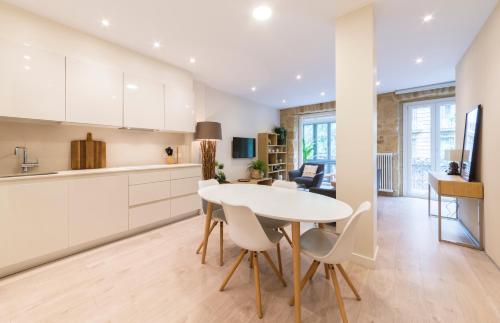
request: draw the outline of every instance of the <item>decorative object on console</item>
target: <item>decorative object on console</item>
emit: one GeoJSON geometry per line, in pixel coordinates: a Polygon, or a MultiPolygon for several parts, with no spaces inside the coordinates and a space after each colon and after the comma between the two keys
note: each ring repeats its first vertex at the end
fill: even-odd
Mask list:
{"type": "Polygon", "coordinates": [[[478,107],[466,114],[466,123],[465,127],[463,145],[461,163],[461,175],[463,179],[470,182],[478,180],[477,175],[477,165],[479,144],[479,140],[481,125],[482,107],[480,104],[478,107]]]}
{"type": "Polygon", "coordinates": [[[250,173],[250,177],[253,179],[260,179],[265,172],[266,170],[266,166],[264,162],[264,161],[258,159],[253,161],[249,164],[248,169],[250,173]]]}
{"type": "Polygon", "coordinates": [[[450,161],[449,166],[447,172],[448,175],[460,175],[459,166],[458,162],[456,161],[460,161],[462,157],[462,151],[458,149],[451,149],[449,150],[445,150],[445,160],[450,161]]]}
{"type": "Polygon", "coordinates": [[[105,142],[101,141],[93,141],[91,133],[87,133],[87,137],[86,140],[75,140],[71,142],[71,169],[76,170],[85,169],[106,168],[106,146],[105,142]]]}
{"type": "Polygon", "coordinates": [[[278,135],[277,140],[277,144],[280,145],[284,145],[286,144],[286,140],[287,132],[286,128],[282,127],[275,127],[274,130],[274,132],[278,135]]]}
{"type": "Polygon", "coordinates": [[[198,122],[196,125],[196,129],[194,139],[200,141],[200,148],[202,156],[202,165],[203,179],[206,180],[215,178],[215,165],[216,145],[216,141],[222,139],[221,123],[216,122],[205,121],[203,122],[198,122]]]}

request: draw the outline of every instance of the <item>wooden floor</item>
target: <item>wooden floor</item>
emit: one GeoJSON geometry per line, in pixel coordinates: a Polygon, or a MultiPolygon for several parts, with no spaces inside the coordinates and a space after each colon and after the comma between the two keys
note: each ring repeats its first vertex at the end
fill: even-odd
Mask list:
{"type": "MultiPolygon", "coordinates": [[[[218,287],[239,250],[225,237],[226,262],[223,268],[218,266],[218,240],[215,234],[210,240],[207,265],[201,265],[199,256],[193,253],[201,239],[202,217],[196,217],[148,233],[115,243],[13,276],[0,280],[0,322],[233,322],[258,322],[255,309],[253,277],[246,261],[237,271],[224,292],[219,292],[218,287]]],[[[500,322],[500,272],[484,253],[448,244],[439,244],[436,240],[435,220],[427,217],[425,200],[397,198],[380,198],[379,203],[379,250],[376,269],[371,270],[352,264],[345,266],[364,300],[357,302],[342,279],[341,285],[349,319],[354,322],[500,322]]],[[[286,278],[290,287],[284,288],[264,261],[261,262],[264,312],[263,322],[292,322],[294,310],[286,304],[291,292],[291,251],[285,241],[283,251],[286,278]]],[[[340,322],[340,317],[331,285],[326,283],[321,269],[303,292],[303,322],[340,322]]],[[[303,257],[303,273],[311,261],[303,257]]]]}

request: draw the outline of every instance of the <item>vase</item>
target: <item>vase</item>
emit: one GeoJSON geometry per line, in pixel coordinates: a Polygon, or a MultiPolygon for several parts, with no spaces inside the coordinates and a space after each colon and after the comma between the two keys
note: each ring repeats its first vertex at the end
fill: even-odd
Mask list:
{"type": "Polygon", "coordinates": [[[250,174],[251,178],[254,179],[260,179],[262,175],[260,170],[253,169],[250,174]]]}

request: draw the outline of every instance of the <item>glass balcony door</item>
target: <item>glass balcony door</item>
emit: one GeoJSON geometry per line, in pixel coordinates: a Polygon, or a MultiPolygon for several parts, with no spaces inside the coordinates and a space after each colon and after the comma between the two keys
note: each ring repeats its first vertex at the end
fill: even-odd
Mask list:
{"type": "Polygon", "coordinates": [[[454,98],[436,100],[408,103],[404,105],[404,148],[403,152],[404,156],[404,195],[416,197],[426,197],[428,186],[428,171],[446,171],[449,161],[444,160],[444,156],[445,150],[455,148],[455,102],[454,98]]]}

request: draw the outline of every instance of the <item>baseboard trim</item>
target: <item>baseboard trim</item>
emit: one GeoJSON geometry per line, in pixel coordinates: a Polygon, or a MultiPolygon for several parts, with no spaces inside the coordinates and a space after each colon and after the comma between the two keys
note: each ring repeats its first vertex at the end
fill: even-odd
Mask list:
{"type": "Polygon", "coordinates": [[[374,254],[373,258],[358,254],[354,253],[352,253],[351,260],[352,262],[370,269],[374,269],[376,265],[376,260],[378,253],[379,248],[377,244],[374,254]]]}

